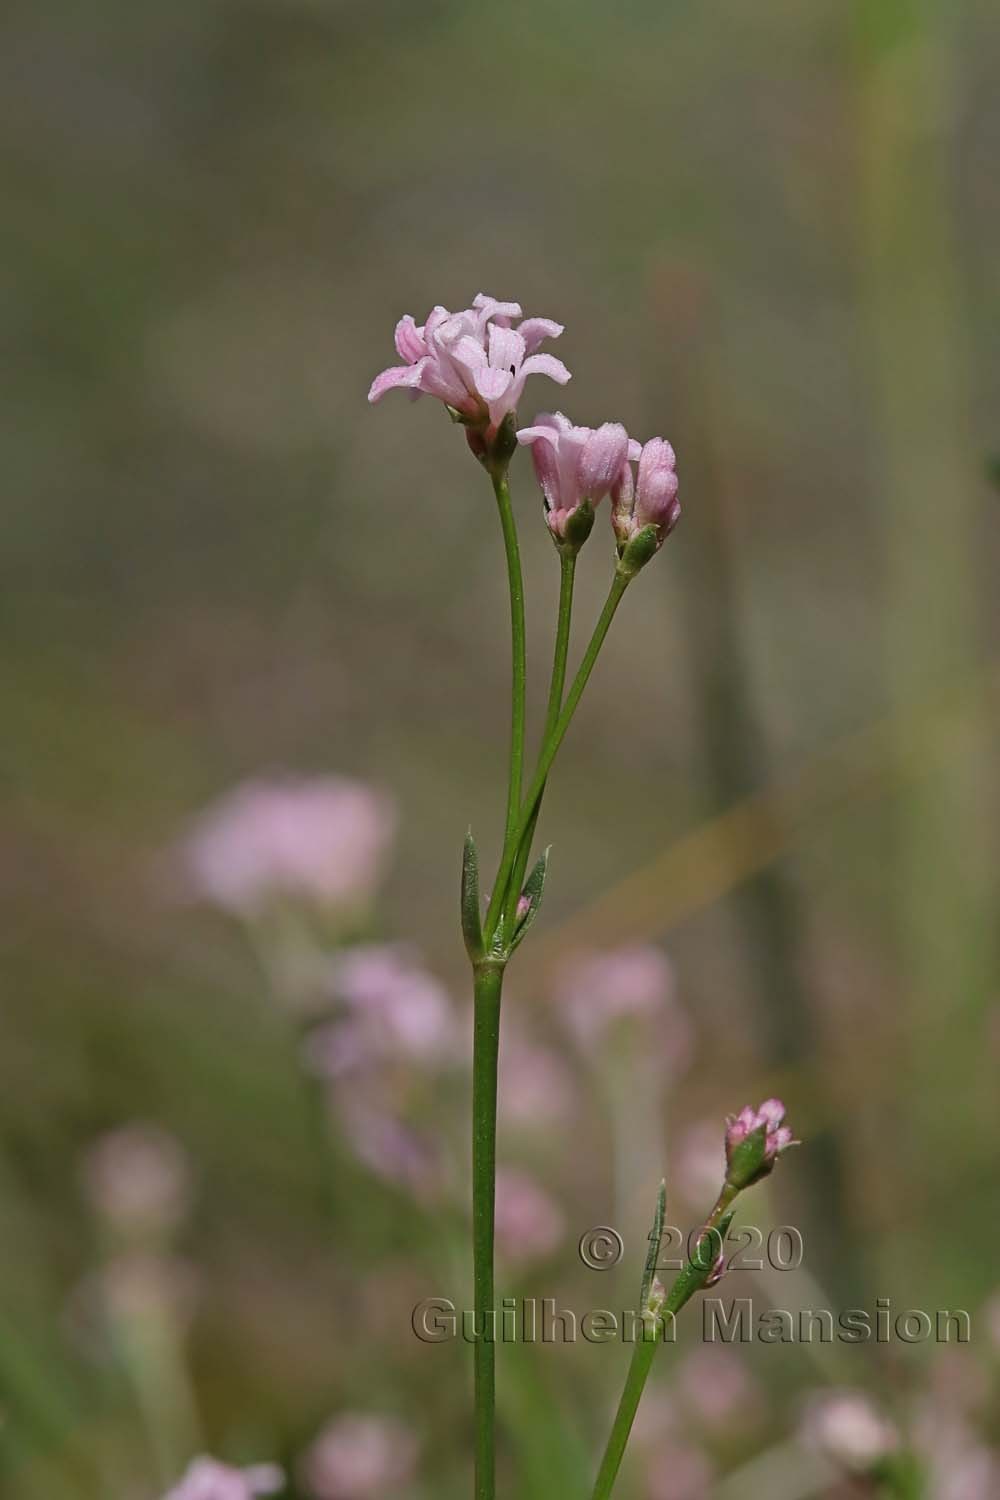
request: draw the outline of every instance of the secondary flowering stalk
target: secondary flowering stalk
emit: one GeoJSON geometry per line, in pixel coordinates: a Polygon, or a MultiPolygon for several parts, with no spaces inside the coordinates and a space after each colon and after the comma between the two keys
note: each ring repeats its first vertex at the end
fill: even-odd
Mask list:
{"type": "MultiPolygon", "coordinates": [[[[609,1500],[657,1348],[667,1324],[697,1292],[715,1285],[725,1272],[725,1240],[734,1213],[732,1206],[740,1191],[767,1174],[761,1171],[745,1180],[734,1181],[730,1162],[714,1206],[699,1231],[690,1258],[678,1274],[668,1293],[653,1275],[665,1214],[665,1186],[661,1186],[651,1239],[651,1251],[644,1273],[640,1298],[640,1313],[652,1323],[650,1337],[639,1340],[634,1348],[621,1397],[595,1483],[592,1500],[609,1500]]],[[[778,1100],[770,1100],[756,1112],[747,1106],[736,1119],[743,1122],[751,1117],[764,1123],[777,1120],[774,1129],[783,1129],[784,1107],[778,1100]]],[[[790,1130],[784,1143],[773,1148],[766,1171],[770,1171],[782,1150],[792,1143],[790,1130]]],[[[735,1120],[727,1120],[726,1143],[728,1160],[730,1136],[735,1120]]],[[[742,1142],[750,1138],[749,1133],[741,1136],[742,1142]]]]}
{"type": "Polygon", "coordinates": [[[372,384],[368,399],[375,403],[391,388],[436,397],[465,429],[469,447],[489,473],[497,503],[507,567],[511,618],[512,702],[506,814],[502,852],[485,915],[480,904],[478,856],[470,833],[463,858],[461,910],[463,935],[473,968],[474,994],[472,1192],[474,1304],[478,1334],[475,1344],[475,1500],[494,1500],[495,1346],[489,1334],[495,1310],[494,1274],[497,1066],[502,986],[506,963],[537,914],[547,870],[547,854],[524,879],[545,784],[627,586],[658,548],[676,520],[676,477],[664,478],[668,451],[672,474],[673,450],[659,438],[642,449],[617,422],[593,428],[576,426],[563,415],[542,413],[531,426],[517,430],[516,408],[528,376],[540,373],[563,385],[571,376],[559,359],[537,352],[540,342],[562,334],[562,326],[544,318],[522,319],[520,306],[479,294],[467,310],[454,314],[437,306],[421,326],[405,316],[396,327],[396,348],[404,364],[383,371],[372,384]],[[526,654],[524,596],[518,539],[508,480],[509,465],[518,441],[530,448],[544,500],[544,518],[560,555],[560,596],[548,703],[538,759],[526,793],[524,787],[526,654]],[[618,556],[608,595],[570,687],[565,693],[577,553],[592,532],[597,507],[610,494],[618,556]],[[640,472],[637,491],[629,465],[638,459],[640,472]],[[672,482],[671,509],[664,511],[664,492],[672,482]]]}

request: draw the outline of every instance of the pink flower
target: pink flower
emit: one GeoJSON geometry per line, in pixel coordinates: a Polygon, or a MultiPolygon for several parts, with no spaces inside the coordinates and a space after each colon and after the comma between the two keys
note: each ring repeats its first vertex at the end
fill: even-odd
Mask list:
{"type": "Polygon", "coordinates": [[[315,1500],[382,1500],[408,1483],[415,1468],[418,1450],[417,1440],[408,1427],[394,1417],[370,1413],[344,1412],[323,1429],[305,1456],[302,1467],[304,1484],[315,1500]]]}
{"type": "Polygon", "coordinates": [[[390,1108],[371,1096],[370,1090],[351,1089],[338,1091],[333,1101],[346,1136],[358,1160],[377,1177],[410,1194],[419,1202],[431,1201],[441,1191],[442,1175],[439,1153],[427,1137],[419,1133],[390,1108]]]}
{"type": "Polygon", "coordinates": [[[518,1169],[500,1167],[496,1175],[495,1230],[498,1248],[509,1262],[521,1262],[545,1258],[553,1252],[561,1242],[565,1231],[565,1220],[560,1208],[543,1188],[532,1178],[518,1169]]]}
{"type": "Polygon", "coordinates": [[[817,1395],[808,1406],[802,1426],[802,1436],[807,1447],[823,1453],[847,1469],[857,1472],[867,1471],[899,1445],[899,1436],[894,1426],[881,1415],[867,1395],[859,1391],[844,1389],[817,1395]]]}
{"type": "Polygon", "coordinates": [[[612,522],[620,555],[629,542],[647,527],[654,528],[654,550],[658,550],[680,518],[681,510],[677,499],[678,483],[674,450],[669,442],[657,436],[640,448],[636,442],[630,445],[629,460],[638,459],[638,478],[634,479],[631,464],[626,464],[612,492],[612,522]]]}
{"type": "Polygon", "coordinates": [[[489,443],[508,414],[515,412],[529,374],[543,374],[563,385],[571,378],[568,370],[555,356],[535,352],[543,340],[561,335],[563,326],[544,318],[528,318],[513,326],[522,316],[520,304],[500,302],[480,292],[469,309],[454,314],[438,305],[419,327],[408,314],[396,325],[395,344],[404,364],[384,370],[373,382],[367,399],[374,404],[389,390],[402,387],[413,395],[428,394],[440,400],[489,443]]]}
{"type": "Polygon", "coordinates": [[[750,1106],[744,1107],[737,1116],[730,1116],[727,1121],[725,1144],[728,1179],[734,1185],[740,1187],[750,1186],[771,1171],[778,1156],[795,1142],[791,1130],[783,1124],[786,1112],[781,1100],[768,1099],[756,1111],[750,1106]]]}
{"type": "Polygon", "coordinates": [[[707,1456],[698,1449],[681,1441],[659,1448],[648,1463],[646,1478],[646,1493],[650,1500],[709,1500],[714,1488],[713,1468],[707,1456]]]}
{"type": "Polygon", "coordinates": [[[180,850],[182,866],[198,895],[236,913],[251,917],[275,900],[301,899],[349,917],[365,910],[372,901],[394,828],[394,810],[383,796],[365,784],[340,776],[248,781],[235,789],[197,818],[180,850]]]}
{"type": "Polygon", "coordinates": [[[209,1457],[203,1456],[193,1460],[180,1482],[167,1493],[163,1500],[249,1500],[279,1492],[284,1487],[284,1477],[280,1468],[271,1464],[263,1464],[241,1469],[232,1468],[209,1457]]]}
{"type": "Polygon", "coordinates": [[[331,1078],[374,1064],[399,1059],[438,1064],[451,1060],[456,1050],[456,1022],[450,997],[442,984],[419,963],[416,953],[404,945],[373,945],[357,945],[340,955],[332,964],[330,982],[334,995],[347,1005],[348,1014],[315,1028],[306,1042],[306,1059],[317,1072],[331,1078]]]}
{"type": "Polygon", "coordinates": [[[707,1344],[697,1348],[687,1357],[678,1373],[677,1386],[680,1397],[685,1406],[706,1427],[724,1429],[752,1414],[758,1403],[757,1392],[740,1357],[731,1349],[707,1344]]]}
{"type": "MultiPolygon", "coordinates": [[[[561,413],[543,413],[536,417],[534,425],[519,430],[517,436],[519,443],[531,446],[535,473],[544,496],[546,522],[556,542],[567,541],[567,528],[581,505],[595,506],[623,479],[630,451],[630,441],[624,427],[617,423],[606,423],[597,429],[575,426],[561,413]]],[[[588,525],[581,542],[590,533],[588,525]]]]}

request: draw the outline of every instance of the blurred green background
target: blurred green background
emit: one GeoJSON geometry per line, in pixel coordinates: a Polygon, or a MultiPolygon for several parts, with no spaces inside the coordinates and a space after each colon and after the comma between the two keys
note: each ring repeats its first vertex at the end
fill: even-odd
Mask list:
{"type": "MultiPolygon", "coordinates": [[[[564,752],[543,817],[553,853],[545,913],[512,972],[508,1010],[522,1028],[545,1023],[553,968],[572,947],[651,941],[668,951],[698,1052],[636,1145],[658,1177],[685,1125],[780,1091],[806,1144],[745,1213],[803,1225],[807,1268],[831,1302],[971,1309],[974,1364],[990,1341],[976,1314],[996,1282],[998,997],[997,530],[1000,89],[1000,13],[984,0],[660,3],[278,0],[36,6],[13,0],[0,27],[5,329],[2,804],[5,998],[0,1016],[0,1474],[12,1497],[156,1496],[187,1458],[178,1430],[223,1455],[289,1461],[338,1408],[389,1408],[421,1434],[420,1496],[467,1493],[469,1349],[421,1347],[407,1324],[416,1297],[455,1292],[442,1223],[326,1151],[289,1031],[236,927],[175,900],[162,860],[192,813],[246,777],[277,770],[353,774],[389,791],[400,807],[399,847],[378,919],[379,933],[416,942],[463,1006],[467,979],[456,927],[457,850],[471,820],[489,861],[500,836],[509,671],[503,558],[488,484],[435,402],[365,404],[398,317],[488,292],[567,325],[555,350],[575,374],[564,393],[533,381],[521,417],[556,402],[580,423],[619,419],[641,438],[664,432],[677,448],[684,522],[628,596],[564,752]],[[98,1133],[140,1117],[176,1134],[193,1160],[198,1203],[181,1247],[200,1283],[172,1429],[158,1434],[131,1361],[96,1357],[71,1312],[103,1251],[78,1178],[81,1155],[98,1133]]],[[[615,1345],[551,1351],[501,1364],[506,1491],[526,1498],[580,1490],[618,1388],[625,1356],[615,1345]]],[[[518,1291],[627,1307],[650,1203],[634,1205],[623,1268],[601,1281],[576,1263],[576,1236],[614,1213],[606,1111],[594,1104],[582,1144],[549,1172],[569,1224],[562,1254],[518,1291]]],[[[906,1404],[941,1351],[895,1346],[746,1352],[773,1405],[757,1434],[714,1455],[716,1482],[782,1439],[794,1393],[810,1382],[876,1386],[906,1404]]],[[[543,710],[558,574],[527,457],[513,470],[528,587],[532,709],[543,710]]],[[[604,596],[611,552],[603,518],[581,561],[577,640],[604,596]]],[[[621,1492],[670,1499],[632,1463],[621,1492]]]]}

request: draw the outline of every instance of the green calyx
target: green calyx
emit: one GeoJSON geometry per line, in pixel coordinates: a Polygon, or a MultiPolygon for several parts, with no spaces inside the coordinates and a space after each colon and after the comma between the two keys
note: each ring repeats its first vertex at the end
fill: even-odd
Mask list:
{"type": "Polygon", "coordinates": [[[733,1147],[729,1154],[727,1168],[727,1182],[734,1188],[741,1190],[754,1184],[770,1173],[775,1159],[774,1155],[768,1155],[766,1126],[762,1125],[748,1134],[744,1139],[733,1147]]]}
{"type": "Polygon", "coordinates": [[[626,542],[619,552],[618,572],[630,578],[640,571],[659,549],[660,541],[656,526],[648,525],[637,533],[626,542]]]}

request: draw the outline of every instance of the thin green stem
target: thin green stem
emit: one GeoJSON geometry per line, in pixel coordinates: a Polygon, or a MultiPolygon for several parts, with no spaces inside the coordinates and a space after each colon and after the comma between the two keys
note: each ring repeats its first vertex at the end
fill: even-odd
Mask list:
{"type": "Polygon", "coordinates": [[[602,647],[618,606],[633,575],[619,569],[616,573],[600,616],[552,732],[543,748],[534,776],[522,805],[520,815],[516,822],[513,839],[506,843],[502,860],[490,901],[484,926],[484,939],[489,949],[499,925],[519,848],[536,809],[557,752],[568,729],[602,647]]]}
{"type": "MultiPolygon", "coordinates": [[[[560,552],[560,588],[557,627],[547,709],[541,744],[543,752],[555,728],[562,704],[569,646],[577,552],[560,552]]],[[[545,787],[539,796],[525,832],[520,841],[512,874],[508,883],[511,899],[507,902],[504,927],[505,943],[512,937],[517,908],[517,899],[522,887],[545,787]]]]}
{"type": "Polygon", "coordinates": [[[475,1500],[495,1500],[495,1336],[494,1239],[497,1073],[503,965],[487,961],[477,966],[474,972],[473,1125],[472,1135],[474,1316],[475,1500]]]}
{"type": "Polygon", "coordinates": [[[506,470],[492,474],[492,479],[500,520],[506,557],[510,600],[512,672],[512,705],[507,808],[503,852],[504,859],[510,854],[511,865],[517,849],[515,838],[521,798],[525,742],[526,700],[526,645],[524,591],[518,540],[506,470]]]}
{"type": "MultiPolygon", "coordinates": [[[[640,1338],[634,1349],[612,1428],[595,1483],[592,1500],[608,1500],[612,1492],[657,1347],[661,1339],[658,1333],[656,1338],[640,1338]]],[[[737,1190],[726,1182],[716,1203],[698,1236],[699,1244],[704,1234],[716,1228],[737,1194],[737,1190]]],[[[666,1327],[668,1318],[674,1317],[690,1294],[681,1274],[675,1281],[663,1305],[661,1316],[666,1327]]]]}

